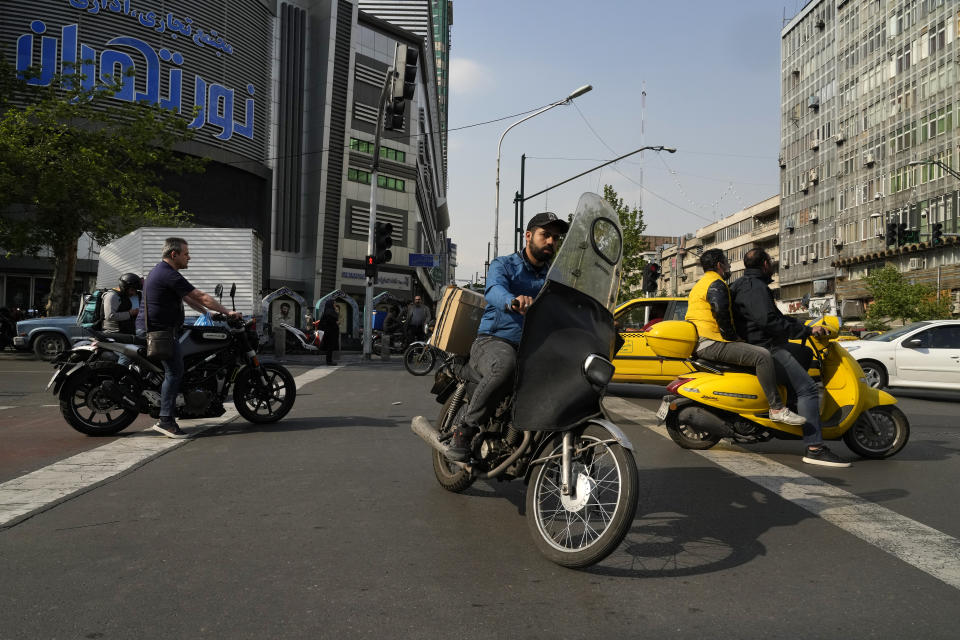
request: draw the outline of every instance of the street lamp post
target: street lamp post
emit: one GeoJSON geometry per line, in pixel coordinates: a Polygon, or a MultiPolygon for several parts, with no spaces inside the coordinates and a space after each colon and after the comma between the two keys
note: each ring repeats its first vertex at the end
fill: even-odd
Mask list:
{"type": "Polygon", "coordinates": [[[914,160],[909,162],[907,166],[934,165],[939,166],[952,176],[960,180],[960,174],[942,161],[937,159],[932,159],[930,160],[914,160]]]}
{"type": "Polygon", "coordinates": [[[495,227],[493,241],[493,258],[498,257],[499,221],[500,168],[501,152],[502,143],[505,136],[511,129],[524,122],[548,110],[560,105],[568,104],[574,99],[592,90],[592,85],[584,85],[574,91],[564,98],[548,105],[534,112],[512,124],[501,134],[498,143],[496,174],[495,227]]]}

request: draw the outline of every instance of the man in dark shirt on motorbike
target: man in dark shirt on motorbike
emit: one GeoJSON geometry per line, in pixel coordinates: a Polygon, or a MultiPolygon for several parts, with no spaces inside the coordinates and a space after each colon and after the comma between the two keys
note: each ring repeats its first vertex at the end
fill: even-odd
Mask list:
{"type": "Polygon", "coordinates": [[[776,306],[769,285],[773,271],[771,258],[763,249],[753,248],[744,255],[745,273],[730,286],[733,302],[733,313],[739,335],[749,343],[767,348],[785,373],[789,384],[796,394],[798,412],[805,420],[803,430],[806,453],[802,460],[806,463],[836,467],[849,467],[850,463],[841,459],[823,444],[821,429],[819,395],[818,387],[808,374],[807,369],[797,358],[807,350],[803,346],[790,343],[790,339],[804,339],[812,335],[823,335],[828,331],[822,326],[808,327],[798,319],[784,316],[776,306]]]}
{"type": "Polygon", "coordinates": [[[496,258],[491,262],[487,275],[485,295],[487,303],[478,331],[478,335],[471,348],[470,366],[482,377],[465,411],[463,422],[455,428],[447,453],[448,459],[455,461],[468,461],[471,453],[471,441],[509,391],[514,378],[517,362],[517,349],[521,338],[524,316],[545,282],[550,263],[556,252],[560,238],[570,226],[551,212],[544,212],[531,217],[525,233],[526,245],[521,251],[496,258]]]}
{"type": "Polygon", "coordinates": [[[137,316],[137,331],[174,331],[173,353],[170,358],[162,361],[164,372],[164,381],[161,388],[161,399],[159,421],[150,428],[172,438],[182,439],[190,436],[181,430],[175,419],[176,409],[176,399],[184,372],[183,357],[178,340],[184,321],[183,301],[203,315],[209,309],[234,318],[242,317],[242,313],[229,310],[208,294],[192,286],[178,271],[188,268],[190,258],[187,240],[173,237],[165,240],[161,261],[150,272],[145,280],[140,312],[137,316]]]}

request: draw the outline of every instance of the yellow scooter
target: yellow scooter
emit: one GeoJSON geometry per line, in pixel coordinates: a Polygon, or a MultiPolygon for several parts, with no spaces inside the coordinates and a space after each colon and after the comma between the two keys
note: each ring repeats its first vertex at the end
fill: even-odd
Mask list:
{"type": "MultiPolygon", "coordinates": [[[[659,357],[686,359],[696,370],[669,383],[657,415],[674,441],[683,448],[703,450],[713,446],[723,438],[728,438],[739,444],[764,442],[773,438],[802,439],[802,427],[773,422],[768,418],[769,405],[753,369],[699,359],[692,356],[698,338],[695,325],[684,321],[663,321],[653,326],[646,335],[648,344],[659,357]]],[[[824,440],[842,440],[852,451],[865,458],[881,459],[894,455],[903,448],[909,437],[909,422],[891,394],[869,387],[858,363],[835,339],[839,333],[839,319],[833,316],[824,316],[806,324],[827,327],[827,335],[807,337],[806,345],[813,353],[809,373],[820,384],[822,433],[824,440]]],[[[785,388],[780,386],[782,397],[787,398],[785,388]]]]}

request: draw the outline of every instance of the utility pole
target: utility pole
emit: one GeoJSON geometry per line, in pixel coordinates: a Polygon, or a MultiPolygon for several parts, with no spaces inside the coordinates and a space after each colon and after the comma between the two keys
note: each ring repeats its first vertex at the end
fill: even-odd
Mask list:
{"type": "Polygon", "coordinates": [[[393,228],[389,223],[381,225],[377,234],[376,212],[381,139],[386,114],[386,128],[393,130],[402,129],[405,121],[404,114],[406,103],[414,97],[419,52],[417,48],[398,43],[396,47],[394,66],[388,68],[379,100],[370,181],[370,201],[368,225],[368,243],[365,264],[366,285],[364,315],[363,359],[370,359],[372,355],[373,307],[373,290],[379,264],[389,262],[391,257],[389,236],[393,228]]]}

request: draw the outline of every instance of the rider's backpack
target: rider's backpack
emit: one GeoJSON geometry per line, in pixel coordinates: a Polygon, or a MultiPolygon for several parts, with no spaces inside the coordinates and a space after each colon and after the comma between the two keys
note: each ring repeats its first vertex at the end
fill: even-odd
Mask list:
{"type": "Polygon", "coordinates": [[[103,300],[103,295],[111,289],[97,289],[87,297],[78,316],[77,323],[80,326],[87,329],[102,330],[104,317],[103,300]]]}

